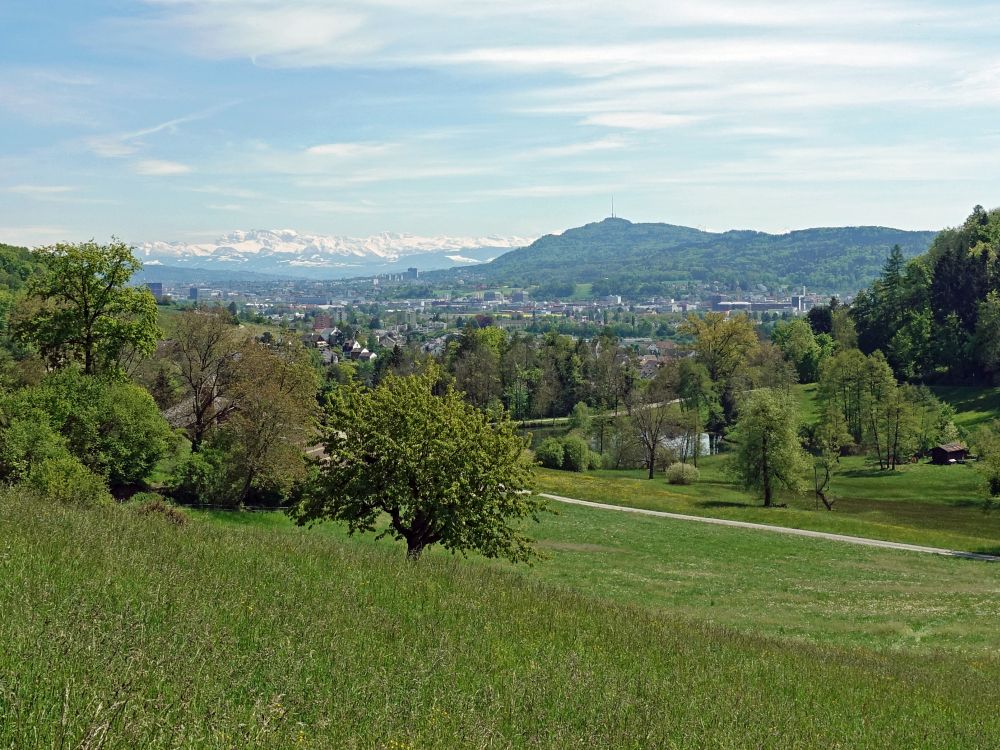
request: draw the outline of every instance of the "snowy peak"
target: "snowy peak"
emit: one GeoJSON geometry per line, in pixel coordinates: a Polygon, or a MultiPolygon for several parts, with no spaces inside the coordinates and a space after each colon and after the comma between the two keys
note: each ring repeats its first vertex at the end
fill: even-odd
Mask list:
{"type": "Polygon", "coordinates": [[[391,265],[406,261],[424,270],[483,262],[514,248],[528,246],[533,238],[491,236],[479,237],[432,237],[386,232],[364,238],[301,234],[291,229],[272,230],[238,230],[230,232],[210,242],[194,243],[154,241],[142,243],[136,247],[136,255],[147,264],[195,267],[238,267],[247,270],[294,275],[327,276],[361,275],[395,270],[391,265]]]}

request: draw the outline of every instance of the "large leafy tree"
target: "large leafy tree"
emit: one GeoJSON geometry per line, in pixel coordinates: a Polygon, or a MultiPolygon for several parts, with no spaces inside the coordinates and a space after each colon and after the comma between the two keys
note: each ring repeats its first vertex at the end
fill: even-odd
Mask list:
{"type": "MultiPolygon", "coordinates": [[[[112,487],[131,485],[145,480],[169,448],[171,433],[150,394],[134,383],[102,377],[88,377],[73,367],[49,375],[38,385],[10,393],[0,404],[0,429],[12,426],[14,420],[35,422],[39,426],[35,433],[50,433],[59,437],[59,443],[91,471],[105,478],[112,487]]],[[[43,446],[45,441],[33,440],[32,445],[43,446]]]]}
{"type": "Polygon", "coordinates": [[[118,370],[153,352],[159,335],[155,300],[148,290],[129,286],[129,281],[141,265],[127,244],[114,239],[106,246],[92,241],[75,244],[60,244],[34,251],[42,270],[28,280],[27,303],[12,322],[15,334],[20,340],[35,346],[52,367],[59,367],[71,362],[79,362],[87,375],[118,370]]]}
{"type": "Polygon", "coordinates": [[[762,493],[764,507],[772,506],[775,492],[781,486],[795,492],[804,490],[804,475],[808,467],[808,460],[800,444],[798,431],[799,425],[795,404],[792,399],[784,394],[766,388],[748,393],[740,407],[739,418],[731,434],[731,439],[738,446],[730,469],[743,487],[762,493]]]}
{"type": "Polygon", "coordinates": [[[197,452],[209,431],[229,414],[236,405],[230,393],[239,371],[237,364],[240,351],[245,342],[231,322],[227,312],[221,308],[204,309],[184,312],[178,320],[167,346],[168,357],[173,362],[185,396],[178,409],[182,414],[180,419],[188,431],[193,451],[197,452]]]}
{"type": "Polygon", "coordinates": [[[350,532],[373,532],[387,516],[389,525],[378,534],[406,541],[408,558],[416,560],[427,547],[437,543],[454,552],[476,551],[488,557],[505,557],[513,561],[527,561],[533,554],[530,540],[520,533],[516,521],[525,517],[536,518],[544,506],[529,493],[532,468],[524,453],[524,445],[505,413],[486,413],[472,406],[455,390],[446,386],[442,395],[434,395],[440,376],[434,367],[423,374],[404,377],[390,375],[373,390],[350,382],[333,391],[326,405],[325,458],[314,481],[306,486],[292,513],[300,525],[329,519],[346,523],[350,532]]]}
{"type": "Polygon", "coordinates": [[[225,448],[227,502],[236,505],[244,504],[254,490],[286,492],[294,481],[301,479],[304,473],[303,453],[315,437],[315,423],[317,376],[305,349],[298,345],[269,345],[249,340],[241,349],[237,376],[228,395],[236,406],[222,427],[219,444],[225,448]]]}

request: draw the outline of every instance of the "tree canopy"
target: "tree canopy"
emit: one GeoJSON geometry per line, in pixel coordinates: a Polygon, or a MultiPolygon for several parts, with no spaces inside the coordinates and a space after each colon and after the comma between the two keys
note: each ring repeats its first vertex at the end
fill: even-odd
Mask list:
{"type": "Polygon", "coordinates": [[[533,556],[531,541],[520,532],[517,521],[528,516],[536,520],[543,505],[528,492],[532,469],[514,425],[502,411],[488,413],[473,407],[450,385],[438,396],[439,373],[433,366],[423,373],[404,377],[390,375],[373,390],[352,382],[338,387],[328,397],[326,406],[325,459],[320,463],[314,480],[305,486],[292,514],[300,525],[329,519],[346,523],[351,533],[377,531],[384,513],[390,520],[378,537],[389,536],[406,542],[408,557],[416,560],[427,546],[438,544],[454,552],[476,551],[488,557],[505,557],[513,561],[526,561],[533,556]]]}
{"type": "Polygon", "coordinates": [[[26,286],[27,302],[12,321],[16,338],[36,347],[51,366],[56,367],[72,362],[81,363],[84,373],[112,372],[126,368],[137,358],[153,353],[159,335],[155,300],[148,290],[128,286],[130,278],[142,267],[127,244],[114,240],[104,246],[92,241],[75,244],[61,244],[33,251],[41,270],[29,278],[26,286]]]}

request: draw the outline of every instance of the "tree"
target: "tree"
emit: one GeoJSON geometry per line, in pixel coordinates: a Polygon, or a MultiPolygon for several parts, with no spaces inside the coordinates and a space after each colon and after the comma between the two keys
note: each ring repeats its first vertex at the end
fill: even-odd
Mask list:
{"type": "Polygon", "coordinates": [[[799,383],[812,383],[817,379],[822,361],[832,353],[833,341],[830,336],[821,334],[822,338],[814,334],[809,324],[803,318],[796,318],[790,321],[777,323],[772,332],[772,340],[781,350],[785,356],[796,368],[799,383]]]}
{"type": "Polygon", "coordinates": [[[350,533],[375,531],[384,513],[389,524],[379,535],[406,541],[408,557],[415,561],[426,547],[438,543],[453,552],[477,551],[487,557],[505,557],[513,561],[528,561],[534,553],[529,539],[520,533],[515,521],[528,516],[536,520],[544,505],[528,492],[532,470],[515,426],[503,412],[486,413],[470,405],[449,385],[439,397],[434,392],[439,379],[435,367],[422,374],[404,377],[390,375],[373,390],[350,382],[332,393],[327,401],[325,444],[327,456],[291,511],[299,525],[328,520],[346,522],[350,533]]]}
{"type": "Polygon", "coordinates": [[[635,434],[643,448],[648,478],[653,479],[655,473],[656,461],[663,448],[663,440],[667,435],[668,428],[674,423],[672,405],[668,403],[672,394],[664,390],[648,388],[641,395],[639,402],[631,408],[629,419],[635,434]]]}
{"type": "Polygon", "coordinates": [[[980,427],[974,435],[974,445],[977,449],[978,459],[976,466],[982,478],[982,492],[985,502],[984,509],[988,511],[994,507],[1000,498],[1000,422],[994,421],[991,423],[980,427]]]}
{"type": "Polygon", "coordinates": [[[222,427],[219,446],[224,448],[228,505],[243,505],[253,490],[273,490],[283,495],[295,481],[304,478],[303,455],[314,433],[317,379],[305,349],[298,345],[270,347],[250,340],[240,351],[238,370],[228,397],[236,406],[222,427]]]}
{"type": "Polygon", "coordinates": [[[100,245],[92,241],[76,244],[62,244],[34,251],[42,271],[29,281],[27,304],[14,321],[15,336],[20,340],[34,345],[53,368],[72,362],[80,362],[87,375],[126,368],[135,358],[149,355],[155,348],[158,337],[156,302],[149,290],[126,286],[141,265],[125,243],[113,239],[109,245],[100,245]]]}
{"type": "Polygon", "coordinates": [[[590,410],[586,403],[581,401],[574,406],[569,418],[569,425],[571,429],[586,433],[590,431],[593,420],[590,410]]]}
{"type": "Polygon", "coordinates": [[[1000,295],[995,291],[991,290],[980,304],[974,342],[977,356],[980,363],[987,372],[994,373],[1000,371],[1000,295]]]}
{"type": "Polygon", "coordinates": [[[192,310],[184,312],[177,321],[173,337],[168,343],[168,356],[175,365],[186,396],[184,403],[190,412],[186,420],[193,451],[197,452],[210,429],[231,412],[235,405],[228,393],[237,375],[237,359],[243,343],[228,318],[227,312],[218,307],[205,310],[192,310]]]}
{"type": "Polygon", "coordinates": [[[813,464],[814,474],[814,492],[817,499],[821,501],[828,510],[832,510],[834,502],[827,493],[833,476],[840,462],[840,457],[843,449],[852,443],[852,436],[848,431],[842,412],[831,404],[826,410],[820,422],[814,430],[814,448],[815,452],[813,464]]]}
{"type": "Polygon", "coordinates": [[[751,352],[759,346],[759,341],[752,321],[745,315],[735,315],[728,317],[722,313],[708,312],[702,318],[692,312],[678,328],[678,334],[693,337],[692,347],[697,360],[706,367],[712,380],[717,383],[728,381],[744,363],[751,352]]]}
{"type": "Polygon", "coordinates": [[[772,505],[775,490],[780,485],[794,492],[801,492],[804,488],[803,478],[807,464],[798,436],[798,419],[794,402],[788,396],[765,389],[761,389],[748,394],[741,405],[738,420],[730,436],[738,447],[731,466],[732,471],[742,487],[761,492],[765,508],[772,505]]]}
{"type": "Polygon", "coordinates": [[[37,386],[16,391],[6,402],[4,411],[9,415],[45,423],[72,455],[90,470],[106,479],[113,488],[139,483],[147,478],[159,460],[166,454],[171,438],[170,430],[149,393],[134,383],[84,375],[78,370],[70,368],[49,375],[37,386]]]}
{"type": "MultiPolygon", "coordinates": [[[[697,466],[701,445],[701,434],[706,424],[712,421],[712,416],[718,414],[721,409],[714,387],[707,370],[704,365],[686,357],[677,364],[677,393],[680,398],[682,408],[688,415],[692,429],[694,466],[697,466]]],[[[712,449],[710,436],[709,452],[712,449]]]]}

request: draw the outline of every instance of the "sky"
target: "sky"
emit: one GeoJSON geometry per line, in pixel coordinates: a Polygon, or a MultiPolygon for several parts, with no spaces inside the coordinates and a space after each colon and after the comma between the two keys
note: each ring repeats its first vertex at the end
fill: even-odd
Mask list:
{"type": "Polygon", "coordinates": [[[1000,6],[992,2],[760,1],[386,0],[352,3],[315,0],[1,0],[0,5],[0,242],[34,245],[116,236],[129,241],[199,241],[236,229],[289,228],[308,233],[365,236],[385,231],[430,235],[538,236],[609,216],[612,195],[618,216],[719,230],[738,228],[778,231],[807,227],[869,224],[929,230],[959,224],[975,205],[1000,206],[1000,6]]]}

